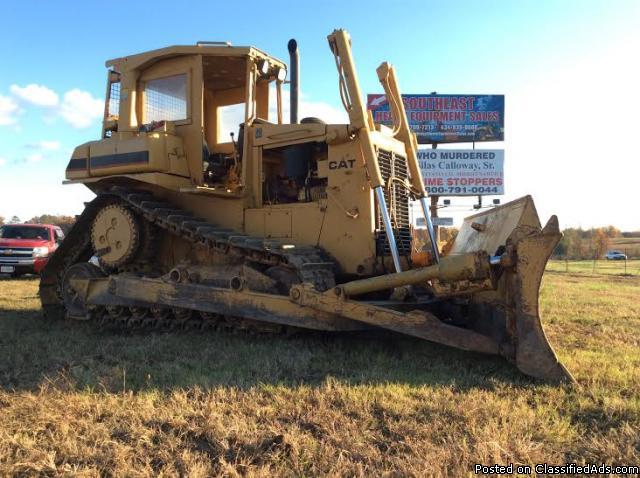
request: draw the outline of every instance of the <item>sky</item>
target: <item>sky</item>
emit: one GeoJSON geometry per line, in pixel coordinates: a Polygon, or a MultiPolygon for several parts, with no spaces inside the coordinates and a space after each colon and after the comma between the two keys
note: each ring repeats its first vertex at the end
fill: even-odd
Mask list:
{"type": "MultiPolygon", "coordinates": [[[[544,223],[550,214],[559,215],[561,227],[614,225],[624,230],[640,230],[637,189],[640,183],[640,158],[637,150],[640,72],[640,2],[634,1],[427,1],[305,2],[301,1],[239,2],[198,1],[180,2],[52,2],[26,1],[4,3],[0,40],[0,215],[8,218],[17,214],[23,221],[39,214],[78,214],[92,196],[83,185],[62,186],[66,164],[75,146],[99,138],[106,82],[105,60],[175,44],[193,44],[201,40],[229,40],[235,45],[253,45],[281,59],[288,60],[287,41],[296,37],[301,51],[301,116],[318,116],[329,122],[345,122],[346,116],[340,102],[335,64],[325,37],[336,27],[350,31],[353,51],[363,93],[381,93],[375,70],[382,61],[390,61],[396,68],[402,93],[505,94],[505,142],[478,145],[479,148],[505,148],[505,193],[503,202],[531,193],[544,223]]],[[[442,209],[439,215],[458,218],[471,212],[472,198],[452,198],[453,207],[442,209]]]]}

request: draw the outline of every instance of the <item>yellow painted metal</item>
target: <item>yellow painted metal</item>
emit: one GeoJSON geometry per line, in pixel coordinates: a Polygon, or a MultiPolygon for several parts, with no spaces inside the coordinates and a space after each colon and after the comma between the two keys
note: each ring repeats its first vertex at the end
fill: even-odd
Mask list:
{"type": "Polygon", "coordinates": [[[516,234],[525,234],[534,230],[539,230],[541,226],[532,197],[525,196],[519,199],[465,218],[449,254],[456,255],[479,250],[485,250],[490,254],[494,255],[499,247],[506,245],[508,239],[516,234]]]}
{"type": "MultiPolygon", "coordinates": [[[[498,317],[514,346],[514,360],[519,369],[529,375],[551,381],[573,381],[571,374],[559,361],[551,345],[546,338],[539,313],[539,289],[546,264],[553,250],[562,237],[556,216],[552,216],[542,229],[532,198],[526,196],[509,203],[466,218],[454,243],[451,254],[464,254],[482,247],[492,254],[503,252],[514,261],[509,267],[504,267],[493,289],[474,293],[469,296],[470,310],[485,318],[486,324],[498,317]]],[[[475,323],[482,327],[482,319],[475,323]]]]}
{"type": "Polygon", "coordinates": [[[92,142],[88,142],[76,147],[71,155],[69,167],[66,169],[65,174],[66,179],[71,181],[76,180],[83,183],[89,176],[88,161],[89,153],[89,149],[92,142]],[[79,163],[79,165],[71,167],[72,163],[79,163]]]}
{"type": "Polygon", "coordinates": [[[171,191],[173,190],[180,191],[184,189],[192,189],[193,185],[189,178],[162,173],[154,172],[148,173],[135,173],[129,174],[111,175],[103,177],[91,177],[75,179],[70,179],[63,181],[63,184],[83,184],[90,189],[94,191],[101,189],[107,184],[123,180],[143,184],[149,189],[161,188],[165,191],[171,191]]]}
{"type": "Polygon", "coordinates": [[[154,63],[181,56],[202,55],[222,57],[237,57],[241,58],[248,57],[258,60],[265,59],[275,67],[286,69],[286,64],[274,57],[265,53],[254,47],[246,46],[186,45],[188,46],[171,46],[142,53],[109,60],[104,64],[108,67],[111,67],[121,72],[129,70],[138,70],[143,69],[154,63]]]}
{"type": "Polygon", "coordinates": [[[254,126],[254,139],[253,144],[256,148],[260,146],[275,147],[305,143],[311,141],[325,141],[329,126],[325,124],[287,124],[283,125],[273,124],[262,124],[254,126]]]}
{"type": "Polygon", "coordinates": [[[489,278],[490,268],[489,256],[483,250],[472,253],[444,257],[438,264],[397,273],[384,275],[345,283],[336,288],[339,293],[349,297],[360,294],[410,285],[425,284],[428,280],[435,279],[442,281],[479,280],[489,278]]]}
{"type": "Polygon", "coordinates": [[[372,188],[384,186],[377,159],[376,150],[370,132],[370,128],[367,111],[364,102],[351,50],[351,40],[346,30],[335,30],[332,34],[328,36],[329,45],[336,59],[340,79],[341,95],[344,105],[349,115],[350,128],[359,138],[362,157],[368,171],[372,188]]]}
{"type": "MultiPolygon", "coordinates": [[[[119,74],[121,93],[117,129],[110,137],[78,146],[71,159],[86,159],[88,166],[83,169],[67,169],[67,182],[82,182],[95,191],[108,185],[134,181],[205,219],[220,226],[259,236],[284,237],[299,245],[316,245],[330,252],[344,272],[365,276],[379,273],[383,259],[376,258],[375,231],[375,208],[371,186],[381,184],[376,155],[376,147],[406,157],[405,145],[369,121],[356,75],[348,33],[336,30],[330,37],[333,52],[339,55],[347,93],[352,102],[349,125],[333,125],[314,123],[278,124],[267,121],[269,81],[257,77],[255,64],[267,59],[272,68],[285,68],[283,63],[253,48],[220,46],[172,47],[113,60],[107,64],[119,74]],[[318,177],[327,178],[325,192],[313,201],[282,204],[264,203],[264,163],[286,148],[301,144],[326,144],[326,155],[317,157],[318,177]],[[237,182],[205,185],[203,178],[203,148],[214,154],[235,154],[230,138],[221,137],[220,110],[234,104],[245,104],[244,138],[237,182]],[[145,120],[145,85],[150,81],[180,74],[187,75],[187,119],[168,122],[149,133],[138,131],[145,120]],[[134,153],[147,154],[149,160],[128,163],[125,158],[134,153]],[[91,168],[92,158],[113,156],[115,160],[91,168]],[[286,228],[281,227],[282,210],[291,211],[286,228]]],[[[402,257],[403,270],[409,267],[402,257]]]]}
{"type": "Polygon", "coordinates": [[[557,218],[553,216],[540,234],[525,236],[517,241],[517,263],[515,269],[515,276],[505,276],[504,281],[510,280],[509,284],[504,283],[505,288],[512,288],[516,306],[515,319],[517,343],[516,354],[516,365],[523,372],[529,375],[548,380],[559,381],[573,381],[571,374],[559,361],[545,334],[541,321],[539,307],[539,291],[542,277],[547,261],[558,243],[562,235],[559,231],[557,218]]]}
{"type": "Polygon", "coordinates": [[[422,310],[416,310],[406,313],[396,311],[352,300],[346,300],[344,296],[338,297],[330,291],[324,293],[320,293],[305,285],[292,287],[291,296],[293,301],[309,308],[324,312],[332,313],[345,318],[439,343],[466,350],[490,354],[501,354],[499,343],[491,337],[469,330],[445,324],[430,312],[422,310]]]}
{"type": "MultiPolygon", "coordinates": [[[[198,310],[250,318],[319,330],[358,330],[363,328],[362,324],[354,323],[350,320],[332,312],[315,310],[296,303],[284,296],[246,290],[239,291],[195,284],[178,284],[156,279],[151,279],[120,276],[110,279],[111,296],[151,304],[160,304],[171,307],[186,307],[198,310]]],[[[105,295],[104,283],[92,293],[105,295]]]]}
{"type": "MultiPolygon", "coordinates": [[[[544,265],[560,234],[554,219],[542,230],[533,202],[528,196],[466,219],[451,249],[437,266],[415,269],[402,257],[402,274],[379,275],[392,266],[389,257],[381,257],[376,245],[377,213],[372,188],[385,187],[378,163],[378,151],[384,150],[407,159],[410,181],[405,183],[417,197],[425,194],[417,161],[415,135],[410,132],[393,66],[383,63],[376,72],[394,108],[395,129],[375,124],[363,100],[352,54],[350,36],[343,30],[336,30],[327,37],[337,63],[341,97],[349,116],[349,123],[333,125],[316,122],[281,124],[281,104],[277,104],[277,123],[268,118],[270,85],[278,85],[275,72],[285,64],[253,47],[234,47],[218,45],[176,46],[111,60],[107,64],[120,79],[119,115],[104,119],[102,139],[76,147],[66,172],[67,183],[82,183],[96,192],[118,185],[144,190],[214,225],[257,237],[282,239],[287,245],[319,247],[331,257],[338,273],[341,295],[296,288],[309,302],[292,304],[287,297],[253,297],[240,292],[232,297],[218,290],[219,298],[237,311],[243,301],[291,316],[301,311],[317,325],[330,317],[389,328],[454,346],[499,353],[515,361],[522,370],[535,376],[563,379],[571,376],[559,363],[544,335],[538,312],[537,296],[544,265]],[[358,303],[345,297],[412,284],[427,283],[435,301],[464,296],[464,306],[451,299],[446,310],[460,308],[469,329],[444,325],[430,312],[405,314],[358,303]],[[282,178],[288,152],[305,145],[310,147],[314,181],[322,182],[322,190],[311,199],[278,201],[269,196],[266,177],[282,178]],[[148,126],[145,108],[147,83],[176,75],[186,75],[186,117],[148,126]],[[211,158],[235,158],[237,162],[223,180],[205,181],[204,166],[211,158]],[[242,129],[237,128],[236,145],[223,132],[223,109],[237,105],[241,108],[242,129]],[[506,259],[495,276],[489,273],[488,256],[504,254],[506,259]],[[265,77],[256,66],[266,60],[270,66],[265,77]]],[[[177,256],[207,267],[219,259],[191,244],[163,233],[157,255],[158,264],[173,264],[177,256]]],[[[147,300],[165,300],[179,308],[180,297],[166,294],[192,293],[200,299],[206,299],[205,285],[196,290],[144,282],[155,291],[147,300]]],[[[106,234],[108,220],[98,220],[98,239],[106,234]]],[[[136,300],[148,292],[140,291],[136,300]]]]}
{"type": "MultiPolygon", "coordinates": [[[[188,177],[189,173],[185,150],[182,138],[174,133],[158,131],[149,133],[141,133],[132,137],[127,137],[120,133],[115,133],[112,137],[99,141],[88,143],[88,151],[84,145],[80,147],[88,155],[83,157],[88,161],[89,166],[88,175],[92,177],[109,176],[119,174],[151,172],[159,172],[188,177]],[[128,154],[131,160],[126,160],[128,154]]],[[[81,154],[74,154],[75,157],[81,154]]]]}
{"type": "Polygon", "coordinates": [[[103,262],[110,266],[114,266],[119,265],[132,258],[139,244],[139,226],[131,212],[119,205],[114,204],[106,207],[99,211],[93,222],[91,233],[91,238],[94,249],[98,254],[103,262]]]}
{"type": "Polygon", "coordinates": [[[426,197],[426,192],[422,175],[417,158],[417,141],[415,133],[411,132],[409,126],[402,96],[400,92],[394,67],[387,62],[383,62],[376,71],[391,106],[392,116],[396,124],[393,131],[397,130],[395,137],[402,141],[405,147],[410,175],[411,184],[418,197],[426,197]]]}

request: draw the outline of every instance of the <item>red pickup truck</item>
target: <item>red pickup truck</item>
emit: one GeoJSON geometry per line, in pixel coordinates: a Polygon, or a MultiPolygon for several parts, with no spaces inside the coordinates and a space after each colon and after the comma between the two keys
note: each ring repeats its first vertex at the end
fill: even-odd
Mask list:
{"type": "Polygon", "coordinates": [[[26,273],[39,274],[47,263],[49,257],[56,249],[65,236],[62,230],[59,226],[44,224],[8,224],[0,226],[0,274],[11,274],[14,278],[26,273]]]}

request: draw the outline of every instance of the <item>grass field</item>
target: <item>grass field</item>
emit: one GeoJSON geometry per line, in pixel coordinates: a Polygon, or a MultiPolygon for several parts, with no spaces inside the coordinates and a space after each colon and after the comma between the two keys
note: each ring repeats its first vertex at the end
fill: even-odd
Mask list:
{"type": "Polygon", "coordinates": [[[563,273],[598,275],[625,275],[640,276],[640,260],[634,260],[622,261],[618,260],[614,261],[605,260],[601,259],[594,262],[593,260],[570,261],[558,260],[550,260],[547,265],[547,271],[563,273]]]}
{"type": "Polygon", "coordinates": [[[610,249],[620,250],[625,253],[631,258],[640,258],[640,237],[631,237],[627,238],[623,237],[619,237],[610,239],[610,249]]]}
{"type": "Polygon", "coordinates": [[[289,337],[183,333],[179,335],[100,332],[85,323],[45,322],[40,316],[36,280],[0,280],[0,476],[214,476],[455,476],[472,475],[473,463],[587,463],[640,464],[640,277],[547,272],[544,279],[541,306],[547,333],[560,357],[580,383],[577,387],[553,387],[528,379],[501,360],[400,337],[342,337],[315,335],[289,337]]]}

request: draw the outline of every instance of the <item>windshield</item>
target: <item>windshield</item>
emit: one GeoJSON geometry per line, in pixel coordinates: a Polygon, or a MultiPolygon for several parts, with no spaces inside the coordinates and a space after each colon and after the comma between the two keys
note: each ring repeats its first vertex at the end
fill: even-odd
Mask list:
{"type": "Polygon", "coordinates": [[[9,239],[43,239],[50,240],[48,228],[43,227],[39,227],[14,225],[0,227],[0,238],[9,239]]]}

